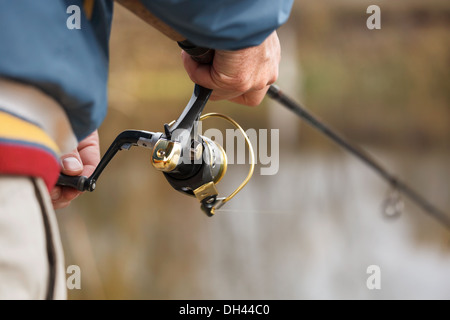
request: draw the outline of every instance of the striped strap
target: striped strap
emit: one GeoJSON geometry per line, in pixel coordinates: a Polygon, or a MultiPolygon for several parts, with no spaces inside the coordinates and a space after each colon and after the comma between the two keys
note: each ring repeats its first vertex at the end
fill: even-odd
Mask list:
{"type": "Polygon", "coordinates": [[[44,130],[34,123],[12,113],[0,109],[0,174],[9,175],[18,175],[40,177],[44,180],[50,191],[56,183],[60,170],[58,156],[59,150],[53,139],[48,136],[44,130]]]}

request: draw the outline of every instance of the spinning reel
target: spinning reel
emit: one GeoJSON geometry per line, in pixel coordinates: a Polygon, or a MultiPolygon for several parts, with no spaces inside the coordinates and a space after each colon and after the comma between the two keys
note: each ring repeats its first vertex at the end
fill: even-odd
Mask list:
{"type": "Polygon", "coordinates": [[[235,196],[248,182],[253,174],[255,164],[253,149],[249,139],[242,127],[232,119],[227,116],[217,113],[201,114],[211,94],[212,90],[196,85],[192,97],[178,119],[169,124],[164,124],[164,133],[138,130],[126,130],[119,134],[105,153],[95,170],[90,177],[60,175],[57,185],[71,187],[81,191],[94,191],[99,176],[118,151],[123,150],[128,150],[133,146],[145,147],[152,150],[151,162],[155,169],[162,171],[167,180],[174,189],[187,195],[196,197],[201,202],[201,209],[209,216],[215,215],[215,211],[235,196]],[[228,197],[220,197],[216,185],[223,177],[227,170],[227,157],[223,148],[214,141],[198,133],[198,122],[213,117],[223,118],[238,129],[244,137],[249,149],[250,159],[250,170],[244,181],[228,197]]]}

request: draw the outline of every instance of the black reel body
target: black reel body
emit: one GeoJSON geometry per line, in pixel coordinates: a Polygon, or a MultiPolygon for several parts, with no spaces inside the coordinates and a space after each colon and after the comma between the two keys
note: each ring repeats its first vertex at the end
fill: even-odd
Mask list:
{"type": "Polygon", "coordinates": [[[214,203],[217,201],[218,192],[215,186],[222,178],[225,174],[227,169],[227,158],[225,152],[222,147],[207,137],[199,136],[201,143],[196,147],[202,149],[202,152],[191,154],[189,158],[190,163],[180,163],[179,169],[168,172],[164,172],[164,175],[172,187],[178,191],[188,195],[197,197],[202,204],[202,209],[208,216],[212,215],[211,210],[212,206],[208,209],[206,205],[214,203]],[[192,168],[196,169],[191,176],[184,174],[190,170],[183,170],[184,167],[192,168]],[[197,153],[201,155],[200,159],[196,158],[197,153]]]}

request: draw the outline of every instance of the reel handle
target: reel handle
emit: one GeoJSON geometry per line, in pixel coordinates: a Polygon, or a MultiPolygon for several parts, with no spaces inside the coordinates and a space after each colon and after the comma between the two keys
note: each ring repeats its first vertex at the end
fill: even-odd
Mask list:
{"type": "Polygon", "coordinates": [[[70,187],[80,191],[94,191],[96,186],[96,182],[103,171],[119,150],[128,150],[133,146],[138,146],[152,149],[162,135],[162,133],[156,132],[156,133],[140,130],[125,130],[118,135],[108,149],[101,159],[99,163],[90,177],[82,176],[70,176],[60,173],[56,185],[66,187],[70,187]]]}
{"type": "Polygon", "coordinates": [[[59,179],[58,177],[57,185],[66,187],[70,187],[75,189],[79,191],[88,191],[86,190],[93,191],[95,188],[95,183],[91,183],[91,181],[88,177],[84,176],[69,176],[64,174],[60,174],[59,179]]]}

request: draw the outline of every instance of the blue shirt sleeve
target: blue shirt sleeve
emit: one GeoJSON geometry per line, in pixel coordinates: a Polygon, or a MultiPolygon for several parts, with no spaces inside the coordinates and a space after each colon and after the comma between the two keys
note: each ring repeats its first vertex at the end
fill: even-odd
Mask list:
{"type": "Polygon", "coordinates": [[[76,5],[83,9],[84,0],[63,0],[59,1],[51,0],[26,0],[14,1],[0,0],[0,77],[6,78],[35,86],[53,98],[63,107],[69,118],[73,129],[78,139],[81,140],[97,128],[105,117],[107,108],[107,84],[109,61],[109,53],[108,46],[113,10],[113,2],[109,0],[98,0],[94,2],[94,9],[92,19],[88,20],[83,11],[81,13],[81,30],[69,30],[66,25],[68,17],[67,8],[71,5],[76,5]]]}
{"type": "Polygon", "coordinates": [[[293,0],[140,0],[152,13],[197,46],[223,50],[235,50],[252,46],[258,45],[275,30],[287,21],[293,4],[293,0]]]}

